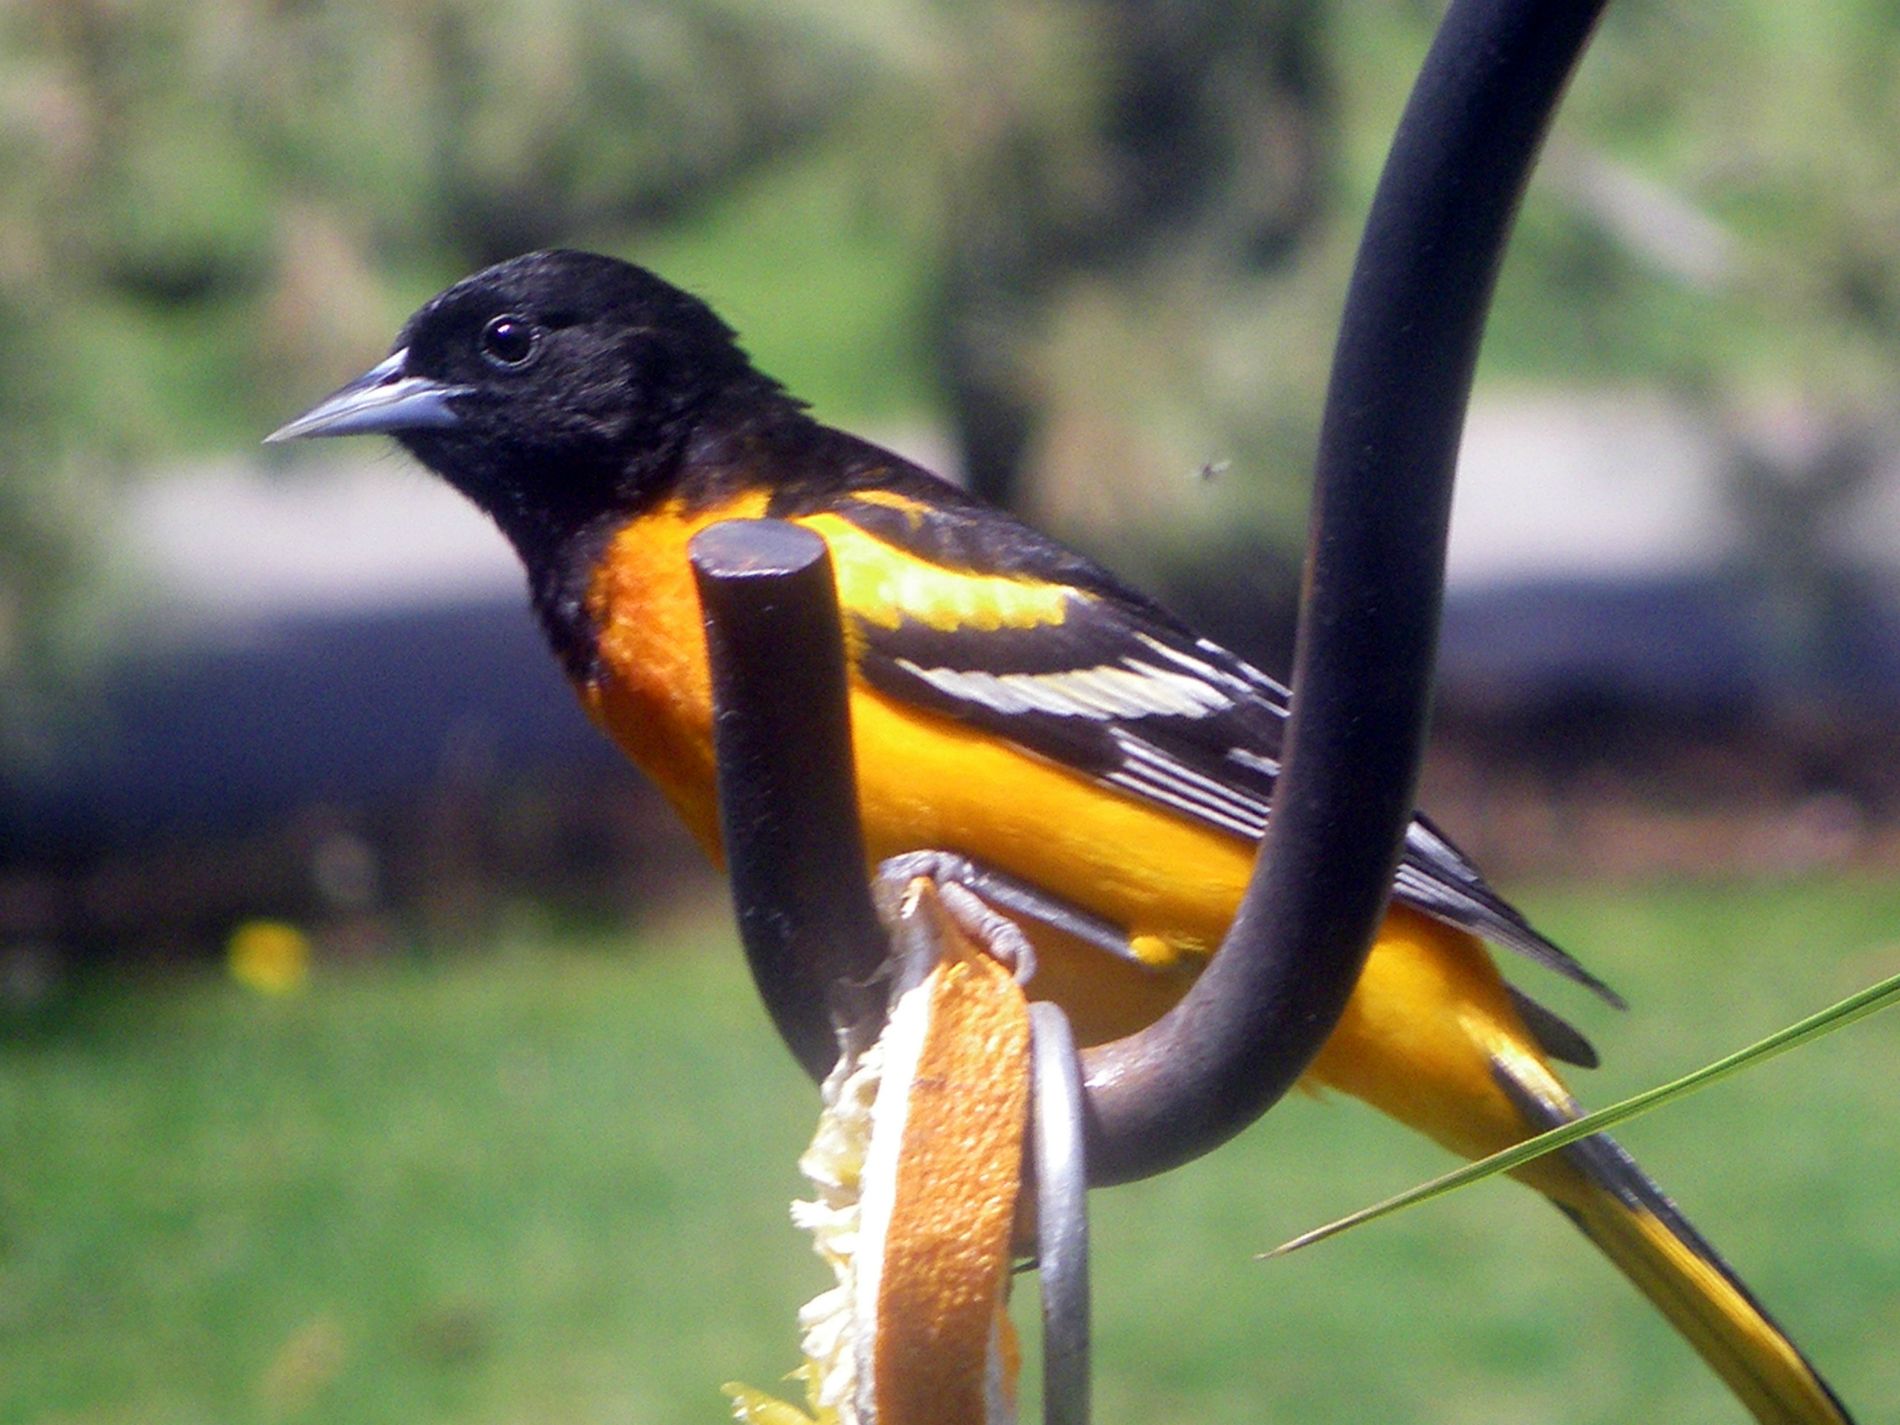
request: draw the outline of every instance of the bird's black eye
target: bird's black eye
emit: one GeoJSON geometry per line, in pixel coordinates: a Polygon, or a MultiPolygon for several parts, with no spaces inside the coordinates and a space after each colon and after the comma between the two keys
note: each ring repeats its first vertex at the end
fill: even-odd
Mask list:
{"type": "Polygon", "coordinates": [[[518,369],[528,364],[538,351],[540,332],[534,324],[518,316],[502,315],[491,319],[483,329],[480,341],[482,354],[491,364],[508,369],[518,369]]]}

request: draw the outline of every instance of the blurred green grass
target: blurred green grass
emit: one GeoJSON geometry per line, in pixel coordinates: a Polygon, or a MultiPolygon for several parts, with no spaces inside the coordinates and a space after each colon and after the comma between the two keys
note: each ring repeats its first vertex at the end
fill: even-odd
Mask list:
{"type": "MultiPolygon", "coordinates": [[[[30,1019],[9,1021],[0,1051],[0,1422],[685,1422],[723,1419],[720,1380],[769,1385],[795,1361],[794,1307],[825,1279],[784,1216],[815,1101],[766,1027],[722,919],[710,917],[648,936],[637,954],[613,932],[515,932],[481,953],[321,969],[303,996],[263,999],[208,971],[90,980],[30,1019]]],[[[1104,1420],[1712,1422],[1739,1418],[1713,1379],[1557,1215],[1511,1184],[1488,1184],[1279,1263],[1251,1259],[1285,1236],[1437,1170],[1443,1155],[1355,1106],[1300,1098],[1212,1157],[1161,1180],[1095,1195],[1098,1417],[1104,1420]]],[[[1624,1137],[1871,1421],[1900,1393],[1899,1117],[1893,1084],[1900,1018],[1883,1016],[1631,1127],[1624,1137]]],[[[1601,1104],[1743,1043],[1900,966],[1900,886],[1837,879],[1779,885],[1529,889],[1526,907],[1633,999],[1620,1017],[1550,993],[1595,1033],[1608,1065],[1579,1086],[1601,1104]]]]}

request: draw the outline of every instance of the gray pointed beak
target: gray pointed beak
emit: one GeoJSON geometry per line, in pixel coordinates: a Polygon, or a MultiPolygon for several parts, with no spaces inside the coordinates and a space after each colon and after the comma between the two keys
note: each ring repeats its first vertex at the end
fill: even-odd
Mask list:
{"type": "Polygon", "coordinates": [[[449,401],[472,388],[451,386],[405,371],[408,350],[405,346],[359,377],[339,389],[308,412],[268,435],[264,443],[278,443],[294,439],[371,433],[394,434],[415,429],[440,429],[456,426],[461,421],[449,401]]]}

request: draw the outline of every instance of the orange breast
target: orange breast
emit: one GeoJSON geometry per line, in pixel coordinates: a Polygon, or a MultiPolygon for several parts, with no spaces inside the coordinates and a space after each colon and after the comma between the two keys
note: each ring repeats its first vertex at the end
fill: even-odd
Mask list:
{"type": "Polygon", "coordinates": [[[710,856],[719,859],[714,783],[711,693],[699,603],[687,557],[687,545],[699,530],[724,518],[754,518],[764,513],[766,496],[761,492],[714,512],[687,512],[674,503],[636,519],[614,536],[588,593],[588,610],[596,622],[603,677],[576,689],[589,714],[654,782],[710,856]]]}

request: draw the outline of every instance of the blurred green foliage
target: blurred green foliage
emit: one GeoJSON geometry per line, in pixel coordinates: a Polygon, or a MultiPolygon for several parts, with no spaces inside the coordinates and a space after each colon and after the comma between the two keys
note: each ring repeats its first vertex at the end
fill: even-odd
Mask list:
{"type": "MultiPolygon", "coordinates": [[[[769,1384],[796,1362],[795,1306],[829,1279],[784,1215],[817,1102],[766,1024],[725,928],[673,926],[667,954],[629,954],[612,933],[519,929],[485,953],[318,969],[304,995],[265,998],[213,973],[99,977],[66,989],[0,1041],[0,1420],[11,1422],[570,1422],[707,1423],[724,1417],[721,1380],[769,1384]]],[[[1157,1180],[1094,1195],[1097,1405],[1105,1420],[1350,1422],[1732,1422],[1736,1408],[1699,1361],[1560,1217],[1515,1184],[1490,1183],[1278,1263],[1252,1260],[1275,1241],[1442,1169],[1444,1155],[1352,1103],[1295,1095],[1261,1125],[1206,1159],[1157,1180]]],[[[1625,1140],[1869,1419],[1900,1392],[1900,1248],[1891,1229],[1900,1122],[1868,1110],[1900,1047],[1900,1017],[1880,1016],[1630,1127],[1625,1140]]],[[[1523,897],[1542,922],[1632,998],[1632,1012],[1589,1019],[1607,1066],[1576,1086],[1600,1104],[1704,1061],[1894,969],[1900,893],[1890,881],[1623,889],[1547,886],[1523,897]]]]}
{"type": "Polygon", "coordinates": [[[310,377],[356,360],[417,297],[454,275],[530,245],[649,227],[713,185],[796,145],[831,106],[847,62],[787,42],[778,24],[744,25],[717,6],[433,0],[394,4],[221,3],[184,7],[140,0],[10,4],[2,19],[10,90],[6,208],[8,285],[42,289],[60,311],[63,345],[89,359],[89,390],[69,393],[66,416],[92,419],[91,445],[122,453],[225,446],[305,392],[310,377]]]}
{"type": "MultiPolygon", "coordinates": [[[[1086,188],[1091,70],[1103,49],[1086,38],[1105,8],[1088,0],[997,0],[960,6],[815,0],[764,10],[711,0],[405,0],[396,4],[12,0],[0,10],[0,284],[16,357],[48,370],[52,395],[5,383],[8,422],[50,400],[45,421],[93,460],[229,447],[371,351],[416,299],[465,269],[556,240],[685,255],[712,244],[695,277],[718,286],[729,263],[778,275],[770,296],[793,304],[821,232],[839,263],[867,254],[866,286],[889,281],[896,251],[916,275],[932,263],[953,184],[1001,113],[1075,153],[1040,166],[1050,185],[1086,188]],[[795,191],[815,171],[831,178],[812,199],[795,191]]],[[[1493,349],[1503,369],[1543,378],[1664,375],[1693,365],[1780,381],[1800,374],[1801,345],[1860,333],[1829,380],[1886,363],[1900,257],[1900,189],[1892,150],[1900,21],[1876,0],[1835,0],[1790,14],[1762,0],[1723,9],[1639,0],[1614,7],[1563,119],[1564,144],[1599,150],[1730,232],[1728,276],[1697,287],[1566,180],[1547,180],[1533,202],[1493,349]]],[[[1341,158],[1328,183],[1327,302],[1432,18],[1432,6],[1397,1],[1316,10],[1341,158]]],[[[875,380],[835,393],[846,406],[889,407],[875,380]]],[[[840,346],[861,334],[811,325],[806,341],[840,346]]],[[[886,319],[914,325],[916,311],[899,301],[886,319]]],[[[982,193],[955,192],[966,212],[982,193]]]]}

